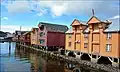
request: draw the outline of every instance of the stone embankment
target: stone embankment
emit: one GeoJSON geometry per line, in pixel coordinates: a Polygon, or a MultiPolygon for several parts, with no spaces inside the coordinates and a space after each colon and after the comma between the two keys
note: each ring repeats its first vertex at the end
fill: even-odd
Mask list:
{"type": "Polygon", "coordinates": [[[34,47],[20,44],[17,43],[17,45],[24,46],[25,48],[29,48],[36,51],[36,52],[40,52],[46,54],[52,58],[58,59],[59,60],[63,60],[69,63],[70,62],[75,63],[73,64],[78,64],[89,67],[94,68],[101,70],[103,70],[109,72],[120,72],[120,69],[112,66],[113,65],[107,65],[101,64],[93,63],[89,61],[79,60],[81,59],[76,58],[63,55],[49,51],[45,51],[34,47]]]}

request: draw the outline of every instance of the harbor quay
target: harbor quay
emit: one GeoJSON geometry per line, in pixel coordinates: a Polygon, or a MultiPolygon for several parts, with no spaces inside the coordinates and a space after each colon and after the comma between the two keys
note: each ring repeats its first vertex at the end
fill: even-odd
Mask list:
{"type": "Polygon", "coordinates": [[[103,70],[109,72],[119,72],[120,68],[119,70],[119,67],[115,67],[111,65],[98,64],[93,62],[88,61],[79,59],[80,58],[72,57],[68,56],[60,51],[48,51],[40,47],[30,46],[32,45],[26,45],[19,42],[20,43],[16,43],[17,46],[19,46],[19,48],[28,49],[30,50],[30,52],[40,53],[48,56],[53,59],[62,60],[69,63],[69,62],[75,64],[79,64],[83,66],[86,66],[91,68],[95,68],[101,70],[103,70]]]}

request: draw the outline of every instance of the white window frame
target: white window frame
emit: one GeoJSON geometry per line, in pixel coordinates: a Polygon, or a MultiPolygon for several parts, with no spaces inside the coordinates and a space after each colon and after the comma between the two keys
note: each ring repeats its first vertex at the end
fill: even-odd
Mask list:
{"type": "Polygon", "coordinates": [[[112,38],[112,34],[111,33],[107,33],[107,39],[111,39],[112,38]]]}
{"type": "Polygon", "coordinates": [[[106,52],[111,52],[112,46],[112,44],[106,44],[106,52]]]}
{"type": "Polygon", "coordinates": [[[69,35],[69,38],[72,38],[72,35],[69,35]]]}
{"type": "Polygon", "coordinates": [[[72,43],[73,42],[68,42],[68,47],[71,47],[72,43]]]}
{"type": "Polygon", "coordinates": [[[84,43],[84,48],[88,48],[88,43],[84,43]]]}
{"type": "Polygon", "coordinates": [[[45,43],[45,39],[41,39],[38,41],[43,40],[43,41],[44,42],[39,44],[44,44],[45,43]]]}
{"type": "Polygon", "coordinates": [[[88,34],[84,34],[84,38],[88,38],[88,34]]]}

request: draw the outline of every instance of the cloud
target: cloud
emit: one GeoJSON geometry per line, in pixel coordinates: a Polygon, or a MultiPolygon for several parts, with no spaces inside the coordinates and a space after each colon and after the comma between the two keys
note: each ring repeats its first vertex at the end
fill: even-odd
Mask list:
{"type": "Polygon", "coordinates": [[[104,16],[108,18],[112,16],[118,15],[119,13],[119,0],[113,1],[115,0],[111,1],[113,0],[109,1],[99,0],[100,1],[91,0],[83,1],[85,0],[73,1],[75,0],[67,1],[59,1],[61,0],[53,1],[49,0],[45,1],[38,1],[40,0],[30,1],[27,0],[17,1],[18,0],[10,2],[9,3],[5,5],[9,12],[27,12],[32,10],[39,16],[41,16],[49,13],[53,16],[71,15],[86,15],[91,16],[92,12],[91,14],[91,9],[94,9],[95,11],[95,15],[97,15],[104,16]]]}
{"type": "Polygon", "coordinates": [[[8,20],[8,17],[1,17],[1,20],[8,20]]]}
{"type": "Polygon", "coordinates": [[[40,8],[48,8],[50,11],[53,17],[54,16],[61,16],[65,14],[66,15],[75,15],[73,14],[82,15],[89,15],[89,17],[92,13],[91,14],[91,9],[94,9],[95,11],[95,15],[98,14],[96,15],[100,15],[108,17],[113,16],[117,14],[119,14],[119,3],[118,5],[119,1],[118,0],[114,1],[107,1],[101,0],[97,1],[93,0],[89,0],[85,1],[82,0],[78,1],[38,1],[37,4],[40,8]]]}
{"type": "Polygon", "coordinates": [[[39,9],[37,12],[36,10],[37,16],[41,16],[46,14],[47,13],[47,9],[39,9]]]}
{"type": "Polygon", "coordinates": [[[6,4],[2,4],[7,8],[8,12],[13,13],[22,12],[26,12],[30,11],[30,9],[28,1],[22,0],[24,1],[20,1],[14,0],[16,1],[8,1],[8,3],[6,4]]]}
{"type": "Polygon", "coordinates": [[[115,15],[117,16],[114,16],[108,19],[116,19],[120,18],[120,16],[119,15],[115,15]]]}
{"type": "MultiPolygon", "coordinates": [[[[1,31],[7,32],[11,32],[12,33],[16,31],[14,30],[20,30],[20,26],[18,25],[1,25],[1,31]]],[[[23,31],[30,31],[32,27],[28,26],[22,26],[21,29],[23,31]]]]}

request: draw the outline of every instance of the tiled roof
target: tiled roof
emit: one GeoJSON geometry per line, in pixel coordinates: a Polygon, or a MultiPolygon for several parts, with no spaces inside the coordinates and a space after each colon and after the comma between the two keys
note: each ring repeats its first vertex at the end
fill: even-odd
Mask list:
{"type": "Polygon", "coordinates": [[[54,32],[66,32],[68,29],[68,27],[64,25],[53,24],[49,23],[40,22],[39,24],[44,25],[46,27],[47,31],[54,32]]]}
{"type": "Polygon", "coordinates": [[[120,31],[120,18],[116,18],[118,19],[111,19],[110,21],[112,22],[105,31],[104,29],[104,32],[109,32],[120,31]]]}
{"type": "Polygon", "coordinates": [[[73,33],[72,27],[71,28],[70,27],[66,33],[73,33]]]}

